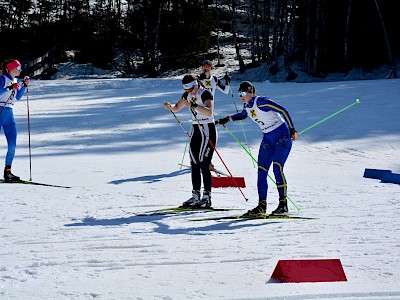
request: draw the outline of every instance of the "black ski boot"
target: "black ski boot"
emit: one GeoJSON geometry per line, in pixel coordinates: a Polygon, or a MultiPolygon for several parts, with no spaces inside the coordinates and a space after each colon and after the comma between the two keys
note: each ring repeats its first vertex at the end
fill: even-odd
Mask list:
{"type": "Polygon", "coordinates": [[[186,201],[184,203],[183,201],[182,207],[187,208],[194,208],[200,201],[200,191],[198,190],[193,190],[192,193],[192,197],[186,201]]]}
{"type": "Polygon", "coordinates": [[[283,215],[288,213],[287,198],[285,197],[280,197],[279,200],[279,204],[276,210],[275,210],[270,214],[275,215],[283,215]]]}
{"type": "Polygon", "coordinates": [[[250,210],[243,215],[243,217],[250,217],[248,218],[254,217],[265,216],[266,210],[266,199],[260,199],[259,202],[258,206],[257,206],[251,210],[250,210]]]}
{"type": "Polygon", "coordinates": [[[4,180],[8,182],[11,182],[20,181],[20,177],[17,176],[11,173],[11,167],[6,167],[4,170],[4,180]]]}
{"type": "Polygon", "coordinates": [[[201,199],[194,207],[197,208],[211,208],[212,203],[211,202],[211,192],[209,191],[204,191],[203,193],[203,197],[201,199]]]}

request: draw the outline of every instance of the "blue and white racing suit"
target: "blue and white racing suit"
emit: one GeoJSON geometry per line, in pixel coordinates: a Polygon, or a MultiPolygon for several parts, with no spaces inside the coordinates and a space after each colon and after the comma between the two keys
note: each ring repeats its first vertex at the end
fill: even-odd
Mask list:
{"type": "Polygon", "coordinates": [[[243,110],[235,115],[231,116],[232,120],[240,120],[249,117],[258,124],[263,133],[263,138],[259,149],[258,160],[258,179],[257,183],[259,199],[266,199],[267,195],[268,185],[267,177],[269,168],[273,163],[273,170],[280,198],[287,196],[287,184],[283,169],[286,161],[291,150],[292,144],[290,133],[290,129],[294,129],[291,117],[286,109],[273,101],[266,97],[254,96],[249,102],[243,106],[243,110]]]}

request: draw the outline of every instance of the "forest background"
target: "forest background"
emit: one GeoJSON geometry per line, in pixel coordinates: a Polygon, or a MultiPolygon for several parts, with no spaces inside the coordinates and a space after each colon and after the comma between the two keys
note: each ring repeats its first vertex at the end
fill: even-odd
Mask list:
{"type": "Polygon", "coordinates": [[[285,80],[296,80],[298,69],[315,78],[326,78],[327,74],[339,72],[345,74],[355,68],[365,73],[384,65],[388,66],[387,78],[397,77],[397,66],[400,56],[400,27],[398,21],[397,1],[371,0],[149,0],[1,0],[0,5],[0,59],[17,58],[23,63],[26,74],[39,79],[48,79],[55,73],[57,64],[71,60],[78,63],[90,63],[99,68],[118,71],[124,77],[164,77],[172,70],[196,68],[204,58],[217,62],[216,66],[223,66],[226,58],[220,48],[228,45],[234,49],[238,73],[244,73],[247,69],[265,64],[270,75],[285,71],[285,80]]]}

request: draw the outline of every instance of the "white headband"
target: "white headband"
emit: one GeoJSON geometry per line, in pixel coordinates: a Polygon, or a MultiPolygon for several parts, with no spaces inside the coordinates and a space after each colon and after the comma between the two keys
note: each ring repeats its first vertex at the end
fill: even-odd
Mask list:
{"type": "Polygon", "coordinates": [[[183,84],[183,88],[186,90],[193,88],[197,85],[197,81],[195,80],[191,82],[186,84],[183,84]]]}

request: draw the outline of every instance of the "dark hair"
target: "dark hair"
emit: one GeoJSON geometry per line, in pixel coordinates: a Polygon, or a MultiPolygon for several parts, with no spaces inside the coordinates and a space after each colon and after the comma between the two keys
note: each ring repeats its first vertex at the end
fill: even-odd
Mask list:
{"type": "Polygon", "coordinates": [[[182,80],[182,84],[187,84],[194,81],[197,81],[197,77],[196,75],[188,74],[184,76],[182,80]]]}
{"type": "Polygon", "coordinates": [[[205,60],[202,62],[202,66],[208,66],[213,67],[212,64],[213,63],[209,60],[205,60]]]}
{"type": "Polygon", "coordinates": [[[244,81],[242,82],[241,82],[239,86],[238,91],[249,91],[253,94],[256,94],[256,90],[254,85],[250,82],[248,81],[244,81]]]}

